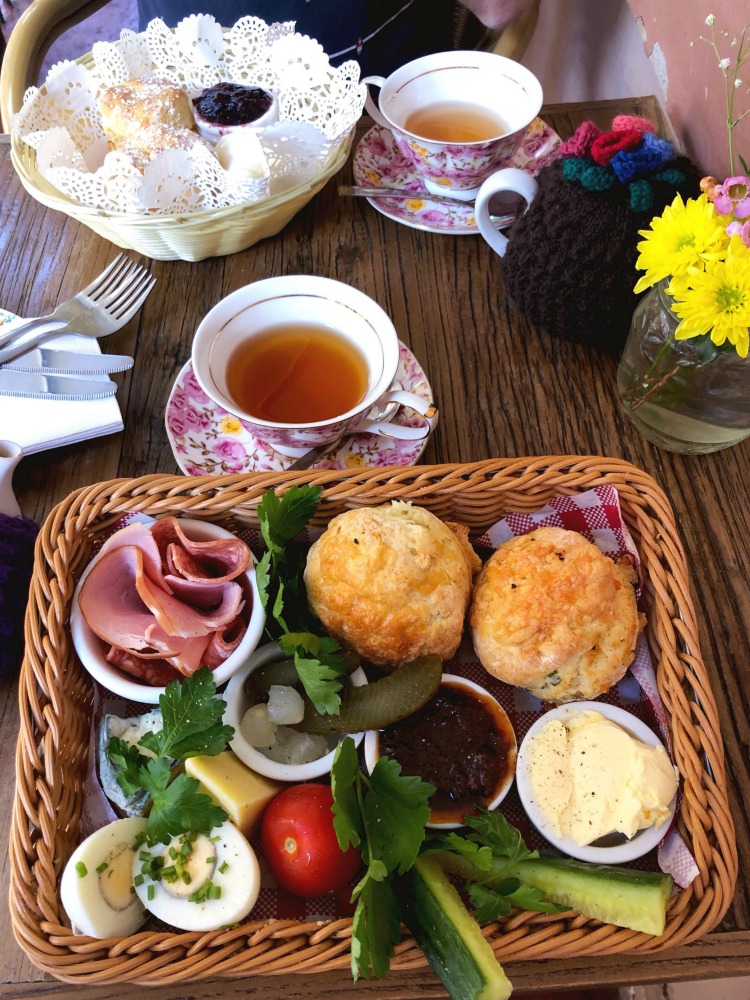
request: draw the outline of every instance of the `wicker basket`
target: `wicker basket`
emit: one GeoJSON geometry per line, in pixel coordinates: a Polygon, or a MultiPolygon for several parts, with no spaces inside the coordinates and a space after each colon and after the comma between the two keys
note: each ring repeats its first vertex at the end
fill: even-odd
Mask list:
{"type": "Polygon", "coordinates": [[[11,159],[23,186],[32,197],[48,207],[65,213],[116,245],[158,260],[200,261],[208,257],[228,255],[250,247],[260,240],[277,234],[345,164],[354,136],[353,129],[340,144],[332,149],[316,176],[275,197],[263,201],[183,214],[144,215],[132,214],[114,214],[80,205],[65,196],[44,179],[36,168],[36,151],[14,133],[12,137],[11,159]]]}
{"type": "MultiPolygon", "coordinates": [[[[665,934],[657,938],[569,914],[514,913],[501,925],[486,929],[500,961],[651,951],[681,945],[708,932],[722,918],[732,898],[737,872],[736,844],[728,803],[719,721],[699,647],[685,559],[671,507],[655,481],[623,460],[568,456],[348,472],[318,471],[195,478],[160,476],[107,482],[79,490],[55,509],[40,532],[26,624],[26,653],[20,682],[21,724],[17,753],[17,786],[11,835],[11,913],[17,941],[37,966],[68,982],[168,984],[209,978],[345,969],[349,964],[350,920],[339,919],[329,922],[249,921],[232,929],[203,934],[147,931],[122,939],[95,940],[75,935],[65,926],[56,881],[76,842],[87,759],[91,694],[90,680],[74,657],[66,624],[75,583],[91,555],[93,541],[125,512],[188,514],[226,524],[257,524],[255,510],[264,491],[306,481],[324,487],[316,522],[323,523],[347,508],[407,498],[443,517],[464,521],[475,534],[511,511],[533,512],[556,495],[579,493],[603,483],[618,489],[624,517],[642,556],[648,602],[648,637],[657,667],[658,684],[671,721],[673,746],[685,786],[677,822],[701,870],[698,878],[670,902],[665,934]]],[[[394,968],[414,968],[426,963],[414,940],[405,936],[392,963],[394,968]]]]}

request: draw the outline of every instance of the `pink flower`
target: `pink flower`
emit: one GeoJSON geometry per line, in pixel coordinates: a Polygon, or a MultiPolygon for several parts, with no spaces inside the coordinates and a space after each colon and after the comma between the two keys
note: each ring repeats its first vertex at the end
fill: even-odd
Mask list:
{"type": "Polygon", "coordinates": [[[200,386],[192,370],[188,370],[183,379],[184,390],[190,398],[199,402],[207,402],[209,397],[200,386]]]}
{"type": "Polygon", "coordinates": [[[737,176],[728,179],[722,184],[715,187],[714,204],[715,210],[722,215],[733,215],[735,219],[742,220],[750,217],[750,176],[737,176]]]}
{"type": "Polygon", "coordinates": [[[178,410],[184,410],[188,404],[188,397],[186,393],[183,389],[178,389],[173,394],[170,401],[171,408],[178,410]]]}
{"type": "Polygon", "coordinates": [[[213,448],[213,452],[222,459],[227,462],[228,466],[232,465],[232,471],[235,471],[235,464],[237,470],[241,468],[246,455],[245,449],[241,442],[231,438],[220,438],[215,444],[213,448]]]}
{"type": "Polygon", "coordinates": [[[167,416],[167,421],[170,432],[177,437],[182,437],[187,432],[189,425],[185,419],[184,412],[170,410],[167,416]]]}
{"type": "Polygon", "coordinates": [[[418,217],[420,222],[424,222],[439,226],[450,223],[451,219],[449,214],[433,209],[420,213],[418,217]]]}
{"type": "Polygon", "coordinates": [[[206,470],[199,466],[189,464],[185,466],[185,471],[187,475],[196,476],[206,475],[206,470]]]}
{"type": "Polygon", "coordinates": [[[185,410],[183,416],[187,425],[195,429],[204,429],[210,425],[210,419],[205,412],[196,410],[193,406],[188,406],[185,410]]]}
{"type": "Polygon", "coordinates": [[[739,235],[746,246],[750,247],[750,219],[749,219],[743,223],[739,221],[733,221],[727,225],[726,231],[728,235],[739,235]]]}

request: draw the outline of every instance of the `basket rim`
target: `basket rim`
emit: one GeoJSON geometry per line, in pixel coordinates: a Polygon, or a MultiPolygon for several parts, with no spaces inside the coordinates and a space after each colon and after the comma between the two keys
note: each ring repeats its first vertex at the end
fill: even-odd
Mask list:
{"type": "MultiPolygon", "coordinates": [[[[489,929],[488,938],[501,961],[652,952],[694,940],[715,927],[731,903],[738,866],[717,710],[700,651],[685,556],[670,503],[654,478],[623,459],[574,455],[485,460],[480,462],[346,471],[330,470],[195,477],[160,475],[112,480],[78,489],[52,511],[39,534],[26,627],[27,643],[19,692],[22,722],[17,748],[17,784],[10,844],[12,924],[18,943],[36,965],[66,982],[132,982],[154,985],[253,973],[324,971],[347,968],[351,921],[251,920],[232,930],[210,934],[140,932],[132,937],[101,942],[77,936],[61,923],[54,863],[42,838],[33,835],[33,817],[39,825],[52,805],[46,834],[58,835],[55,795],[32,807],[45,773],[35,768],[34,749],[52,735],[39,729],[56,715],[44,712],[45,704],[65,706],[65,684],[76,684],[85,704],[88,675],[77,681],[64,626],[66,593],[85,554],[80,538],[86,528],[102,530],[128,510],[195,515],[216,519],[250,515],[264,490],[309,482],[324,488],[321,522],[347,506],[387,502],[399,495],[420,505],[438,505],[458,495],[478,531],[485,507],[499,507],[507,494],[526,497],[530,510],[542,506],[554,492],[577,493],[605,483],[617,487],[628,526],[636,531],[652,602],[649,615],[660,641],[658,670],[684,785],[681,817],[692,832],[692,848],[702,872],[698,881],[671,901],[666,932],[660,939],[575,916],[517,913],[489,929]],[[56,672],[48,651],[61,659],[56,672]],[[43,576],[45,567],[51,568],[52,582],[43,576]],[[673,606],[664,598],[672,587],[673,606]],[[642,549],[644,531],[648,531],[648,545],[642,549]],[[702,838],[698,858],[695,841],[702,838]]],[[[391,968],[404,969],[427,964],[412,938],[406,937],[398,948],[391,968]]]]}

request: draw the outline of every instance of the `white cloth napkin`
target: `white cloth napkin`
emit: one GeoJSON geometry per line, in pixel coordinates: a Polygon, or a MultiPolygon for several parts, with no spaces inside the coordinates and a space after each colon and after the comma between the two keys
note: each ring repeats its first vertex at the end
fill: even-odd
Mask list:
{"type": "MultiPolygon", "coordinates": [[[[32,399],[0,395],[0,439],[12,440],[21,446],[25,455],[121,431],[124,427],[117,397],[80,401],[32,399]]],[[[43,346],[53,349],[73,350],[80,353],[100,354],[101,350],[97,340],[73,334],[67,334],[50,341],[43,346]]],[[[11,313],[0,309],[0,330],[6,329],[19,320],[11,313]]],[[[96,379],[108,379],[107,375],[97,375],[96,379]]]]}

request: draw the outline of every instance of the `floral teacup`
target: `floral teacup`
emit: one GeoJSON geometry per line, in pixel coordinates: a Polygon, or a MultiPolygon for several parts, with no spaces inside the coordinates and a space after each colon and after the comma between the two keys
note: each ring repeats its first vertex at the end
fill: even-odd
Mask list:
{"type": "Polygon", "coordinates": [[[193,343],[191,361],[198,384],[212,401],[239,419],[250,433],[273,446],[277,451],[294,457],[350,434],[369,433],[400,439],[421,440],[431,433],[437,421],[437,409],[431,401],[402,389],[395,378],[399,360],[399,341],[390,317],[367,295],[350,286],[331,279],[306,275],[287,275],[258,281],[235,291],[210,310],[198,328],[193,343]],[[237,348],[255,338],[284,336],[283,329],[310,323],[327,329],[348,342],[364,361],[364,391],[351,407],[326,419],[287,422],[258,416],[251,402],[245,409],[232,395],[230,371],[237,348]],[[424,419],[415,427],[390,422],[400,406],[409,407],[424,419]]]}
{"type": "Polygon", "coordinates": [[[530,71],[514,61],[493,53],[469,51],[454,51],[425,56],[403,66],[386,78],[373,76],[363,79],[365,83],[381,88],[377,107],[368,93],[365,108],[380,125],[389,128],[400,151],[412,164],[430,194],[443,194],[462,200],[474,200],[481,184],[495,171],[509,164],[529,125],[538,114],[542,103],[542,88],[530,71]]]}

